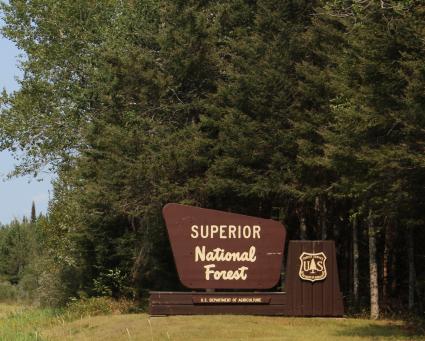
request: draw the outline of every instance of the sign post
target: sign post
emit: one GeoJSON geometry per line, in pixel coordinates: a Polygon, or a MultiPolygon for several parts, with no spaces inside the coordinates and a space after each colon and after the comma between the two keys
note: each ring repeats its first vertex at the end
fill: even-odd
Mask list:
{"type": "Polygon", "coordinates": [[[287,310],[286,314],[292,316],[342,316],[344,312],[341,290],[340,292],[336,255],[334,241],[326,240],[328,241],[289,241],[288,254],[287,260],[285,286],[287,294],[287,310]]]}

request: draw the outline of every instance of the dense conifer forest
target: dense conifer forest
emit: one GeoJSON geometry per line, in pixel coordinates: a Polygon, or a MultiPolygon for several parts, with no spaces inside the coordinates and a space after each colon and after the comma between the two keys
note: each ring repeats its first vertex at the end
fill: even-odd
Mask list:
{"type": "Polygon", "coordinates": [[[372,318],[408,313],[423,315],[425,310],[425,66],[425,4],[418,0],[234,0],[220,1],[164,0],[116,1],[12,0],[0,6],[6,21],[1,33],[22,49],[20,90],[0,95],[0,149],[25,154],[14,174],[37,174],[47,168],[58,174],[47,216],[36,217],[35,207],[31,218],[13,222],[0,229],[0,294],[3,298],[22,297],[47,305],[61,305],[77,297],[106,296],[142,299],[149,290],[180,289],[161,212],[166,203],[175,202],[280,220],[286,225],[289,239],[332,239],[336,241],[341,285],[348,313],[370,313],[372,318]]]}

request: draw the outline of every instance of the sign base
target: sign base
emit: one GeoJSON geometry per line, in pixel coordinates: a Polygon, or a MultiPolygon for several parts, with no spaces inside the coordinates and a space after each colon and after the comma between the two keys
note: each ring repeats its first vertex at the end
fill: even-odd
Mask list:
{"type": "Polygon", "coordinates": [[[257,315],[339,317],[344,315],[343,297],[339,285],[338,271],[335,246],[334,241],[290,241],[289,246],[285,277],[285,286],[286,292],[162,292],[155,291],[150,293],[149,310],[150,315],[200,315],[223,314],[257,315]]]}
{"type": "Polygon", "coordinates": [[[150,292],[149,305],[149,311],[150,315],[201,315],[224,314],[247,315],[261,315],[278,316],[287,315],[286,293],[282,292],[168,292],[154,291],[150,292]]]}

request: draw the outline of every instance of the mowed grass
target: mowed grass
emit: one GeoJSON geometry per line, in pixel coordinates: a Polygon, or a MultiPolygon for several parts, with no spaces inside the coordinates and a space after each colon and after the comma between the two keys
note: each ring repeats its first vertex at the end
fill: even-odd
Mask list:
{"type": "Polygon", "coordinates": [[[272,317],[240,316],[223,315],[219,316],[186,316],[152,317],[146,314],[118,314],[80,317],[69,320],[56,311],[47,309],[25,308],[17,306],[0,304],[0,341],[43,340],[94,340],[110,341],[121,340],[174,340],[178,341],[205,340],[271,340],[310,340],[425,340],[425,336],[408,329],[403,321],[371,321],[366,319],[302,318],[272,317]]]}

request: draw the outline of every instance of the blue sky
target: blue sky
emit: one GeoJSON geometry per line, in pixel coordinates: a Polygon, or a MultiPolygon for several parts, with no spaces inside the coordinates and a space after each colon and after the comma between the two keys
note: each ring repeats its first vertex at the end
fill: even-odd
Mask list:
{"type": "MultiPolygon", "coordinates": [[[[42,178],[35,179],[29,176],[25,177],[14,178],[10,180],[6,180],[6,175],[12,170],[17,162],[8,151],[4,151],[0,153],[0,223],[5,224],[9,222],[14,218],[21,218],[25,215],[29,217],[33,200],[35,202],[37,213],[46,212],[51,184],[54,174],[47,174],[42,178]]],[[[14,78],[21,77],[21,73],[19,69],[17,60],[20,52],[13,43],[4,38],[0,35],[0,92],[5,88],[9,92],[18,89],[18,84],[14,78]]],[[[2,22],[0,19],[0,26],[2,22]]]]}

